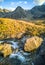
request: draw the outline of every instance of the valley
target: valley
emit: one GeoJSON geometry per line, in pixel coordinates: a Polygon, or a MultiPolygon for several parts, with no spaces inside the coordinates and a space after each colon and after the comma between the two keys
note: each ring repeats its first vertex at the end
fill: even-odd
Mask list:
{"type": "MultiPolygon", "coordinates": [[[[9,10],[6,8],[7,9],[0,8],[0,65],[45,65],[45,4],[37,6],[34,6],[32,9],[26,10],[21,7],[22,6],[18,6],[12,11],[13,10],[9,10]]],[[[23,4],[25,3],[25,5],[29,3],[25,2],[23,4]]],[[[22,2],[24,1],[20,2],[20,5],[22,2]]],[[[13,3],[12,3],[13,5],[15,4],[13,3]]]]}
{"type": "Polygon", "coordinates": [[[32,65],[34,60],[35,60],[36,56],[37,56],[41,53],[42,54],[41,50],[42,52],[42,49],[44,53],[45,46],[44,48],[45,42],[45,23],[44,25],[45,21],[45,20],[30,20],[30,23],[29,21],[19,20],[7,18],[0,18],[0,50],[1,54],[0,52],[0,57],[2,60],[3,61],[0,60],[0,65],[6,65],[4,64],[9,65],[14,65],[19,63],[21,65],[27,65],[25,64],[30,65],[32,65]]]}

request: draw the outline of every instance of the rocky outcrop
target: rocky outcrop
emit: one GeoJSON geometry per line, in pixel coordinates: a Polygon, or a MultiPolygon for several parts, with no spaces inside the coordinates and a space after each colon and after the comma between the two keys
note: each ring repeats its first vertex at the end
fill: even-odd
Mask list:
{"type": "Polygon", "coordinates": [[[32,37],[27,39],[25,45],[24,46],[24,50],[29,52],[34,50],[38,48],[39,48],[42,43],[43,39],[37,36],[32,37]]]}
{"type": "Polygon", "coordinates": [[[17,40],[18,39],[20,39],[24,36],[25,32],[23,32],[16,35],[17,40]]]}

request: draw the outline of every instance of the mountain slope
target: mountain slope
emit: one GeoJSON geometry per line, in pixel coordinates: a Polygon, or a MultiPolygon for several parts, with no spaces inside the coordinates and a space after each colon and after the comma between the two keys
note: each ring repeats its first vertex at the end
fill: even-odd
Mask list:
{"type": "Polygon", "coordinates": [[[18,6],[14,11],[10,12],[7,13],[5,10],[6,9],[3,9],[2,13],[0,8],[0,17],[8,18],[17,19],[29,20],[32,19],[45,19],[45,5],[41,5],[43,6],[36,6],[34,7],[30,10],[24,10],[22,7],[18,6]]]}
{"type": "Polygon", "coordinates": [[[10,12],[10,11],[6,9],[1,9],[0,7],[0,17],[3,17],[10,12]]]}
{"type": "Polygon", "coordinates": [[[0,12],[10,12],[10,11],[6,9],[1,9],[0,7],[0,12]]]}
{"type": "MultiPolygon", "coordinates": [[[[10,14],[10,18],[19,19],[24,19],[28,20],[33,19],[44,19],[45,17],[45,5],[41,5],[43,6],[36,6],[30,10],[27,10],[27,11],[22,8],[19,6],[10,14]]],[[[6,15],[6,17],[7,17],[7,16],[6,15]]]]}
{"type": "Polygon", "coordinates": [[[45,5],[41,5],[43,6],[36,6],[30,10],[32,15],[33,15],[33,18],[40,19],[45,18],[45,5]]]}
{"type": "Polygon", "coordinates": [[[6,15],[3,17],[9,18],[18,19],[25,18],[26,17],[26,13],[24,9],[19,6],[14,10],[15,11],[10,12],[6,15]]]}
{"type": "Polygon", "coordinates": [[[19,6],[13,11],[13,15],[15,15],[11,17],[18,19],[19,18],[25,18],[26,17],[26,13],[24,9],[19,6]]]}

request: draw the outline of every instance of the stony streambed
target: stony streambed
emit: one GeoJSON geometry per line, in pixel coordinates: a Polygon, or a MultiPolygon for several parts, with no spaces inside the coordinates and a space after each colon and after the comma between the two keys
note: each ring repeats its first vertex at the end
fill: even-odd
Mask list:
{"type": "MultiPolygon", "coordinates": [[[[19,63],[19,65],[30,65],[31,61],[31,53],[25,52],[20,48],[19,43],[20,42],[15,41],[17,42],[11,41],[13,40],[9,40],[7,41],[6,39],[6,42],[9,42],[13,48],[14,49],[13,53],[12,53],[8,56],[8,60],[9,60],[7,63],[7,64],[10,63],[8,64],[13,63],[10,65],[15,65],[19,63]],[[15,61],[16,61],[16,62],[15,63],[15,61]]],[[[2,59],[4,58],[0,56],[0,62],[1,60],[2,64],[6,64],[7,59],[6,58],[2,59]],[[6,63],[3,63],[4,62],[6,63]]],[[[5,42],[5,41],[0,41],[0,43],[5,42]]],[[[23,39],[22,40],[24,43],[23,39]]],[[[31,63],[31,65],[32,65],[32,64],[31,63]]]]}
{"type": "MultiPolygon", "coordinates": [[[[11,39],[9,40],[9,39],[8,40],[7,39],[5,40],[0,41],[0,45],[2,43],[10,44],[13,50],[13,52],[9,55],[7,57],[3,57],[0,55],[0,65],[35,65],[33,64],[33,61],[37,55],[36,53],[36,51],[33,51],[33,52],[26,52],[26,51],[24,51],[24,44],[25,44],[25,42],[27,40],[27,37],[23,37],[22,39],[18,39],[16,40],[16,39],[11,39]]],[[[35,37],[33,37],[31,38],[32,41],[31,41],[32,44],[33,40],[36,40],[37,39],[37,44],[38,44],[38,42],[41,43],[38,41],[40,38],[39,37],[36,37],[36,39],[35,39],[35,37]]],[[[28,41],[29,44],[30,44],[29,41],[30,41],[30,37],[28,41]]],[[[42,40],[42,39],[41,39],[42,40]]],[[[35,42],[34,42],[35,43],[35,42]]],[[[28,48],[27,49],[28,49],[28,48]]]]}

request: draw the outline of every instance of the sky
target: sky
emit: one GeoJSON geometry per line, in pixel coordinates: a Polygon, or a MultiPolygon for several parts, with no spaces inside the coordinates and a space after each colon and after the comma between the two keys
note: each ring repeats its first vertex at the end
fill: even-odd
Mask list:
{"type": "Polygon", "coordinates": [[[45,3],[45,0],[0,0],[0,8],[4,9],[3,8],[10,10],[16,10],[14,9],[18,6],[20,6],[25,9],[30,9],[34,7],[35,6],[40,5],[40,6],[45,3]]]}

